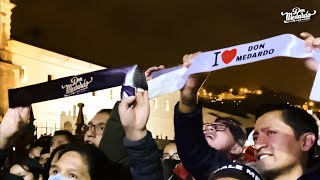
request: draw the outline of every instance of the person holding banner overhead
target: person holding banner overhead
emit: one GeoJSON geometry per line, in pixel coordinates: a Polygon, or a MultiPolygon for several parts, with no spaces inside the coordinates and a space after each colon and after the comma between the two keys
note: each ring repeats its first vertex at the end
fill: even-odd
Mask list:
{"type": "MultiPolygon", "coordinates": [[[[254,137],[255,141],[254,147],[257,152],[257,163],[254,167],[263,175],[268,179],[320,179],[320,165],[319,160],[313,158],[316,142],[318,139],[318,127],[313,117],[305,111],[295,107],[278,105],[270,107],[258,116],[254,137]]],[[[181,90],[180,100],[175,107],[174,123],[175,127],[175,139],[182,162],[188,171],[198,180],[207,180],[211,172],[215,171],[219,167],[231,163],[227,153],[218,149],[212,148],[208,145],[202,133],[202,107],[197,100],[197,91],[207,79],[208,73],[201,73],[197,74],[193,74],[189,76],[186,83],[181,90]]],[[[314,38],[310,33],[302,33],[301,36],[305,38],[306,50],[310,52],[312,50],[320,51],[320,38],[314,38]]],[[[315,71],[318,70],[319,64],[311,58],[306,60],[306,64],[308,68],[315,71]]],[[[189,67],[197,54],[193,54],[184,56],[183,61],[185,67],[189,67]]]]}
{"type": "MultiPolygon", "coordinates": [[[[306,51],[309,52],[310,52],[314,49],[316,51],[320,53],[320,37],[316,38],[314,36],[307,32],[303,32],[299,35],[301,35],[301,37],[305,38],[306,51]]],[[[306,66],[311,70],[315,71],[316,73],[317,69],[318,71],[319,65],[314,58],[307,58],[305,62],[306,66]]]]}
{"type": "MultiPolygon", "coordinates": [[[[91,120],[96,124],[101,121],[106,122],[103,132],[102,137],[97,135],[94,136],[95,142],[94,144],[100,148],[106,155],[111,161],[115,163],[121,167],[123,171],[123,175],[122,179],[131,179],[130,174],[128,153],[126,149],[123,144],[123,139],[125,136],[125,131],[123,126],[121,123],[118,109],[119,109],[120,100],[115,104],[111,112],[109,113],[104,112],[103,114],[99,111],[95,117],[91,120]],[[105,119],[107,115],[109,118],[105,119]]],[[[165,68],[161,65],[159,66],[155,66],[151,67],[144,72],[147,81],[152,79],[152,72],[165,68]]],[[[85,141],[90,141],[90,132],[86,132],[85,137],[85,141]]]]}
{"type": "Polygon", "coordinates": [[[136,93],[134,96],[124,97],[119,105],[119,113],[121,122],[125,130],[126,137],[123,139],[123,143],[127,150],[129,155],[129,160],[132,177],[135,180],[163,180],[163,175],[162,166],[159,155],[157,146],[152,137],[151,132],[147,131],[146,126],[149,117],[150,109],[149,98],[148,91],[138,88],[136,93]]]}
{"type": "MultiPolygon", "coordinates": [[[[208,179],[211,172],[223,164],[231,162],[241,156],[243,149],[243,143],[237,140],[243,135],[245,137],[243,130],[236,124],[227,118],[220,118],[222,122],[218,122],[209,126],[204,126],[202,118],[202,105],[197,103],[197,92],[207,78],[209,73],[202,73],[200,74],[196,74],[190,75],[185,85],[180,91],[180,101],[176,104],[174,112],[175,139],[180,157],[181,157],[182,163],[195,179],[208,179]],[[235,133],[237,132],[243,132],[241,133],[235,133]]],[[[191,65],[193,58],[200,53],[198,53],[183,56],[183,66],[188,67],[191,65]]]]}

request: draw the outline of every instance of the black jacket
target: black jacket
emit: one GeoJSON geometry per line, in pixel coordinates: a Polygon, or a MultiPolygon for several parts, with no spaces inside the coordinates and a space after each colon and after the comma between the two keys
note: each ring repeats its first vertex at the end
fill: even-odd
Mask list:
{"type": "Polygon", "coordinates": [[[202,128],[203,124],[202,117],[202,106],[199,104],[194,112],[188,113],[181,113],[178,108],[178,103],[177,103],[174,110],[174,118],[175,140],[177,147],[178,153],[181,159],[184,166],[192,175],[195,179],[200,180],[207,180],[211,172],[212,172],[221,166],[233,162],[229,160],[225,154],[214,149],[209,146],[206,141],[203,134],[202,128]]]}
{"type": "Polygon", "coordinates": [[[132,180],[131,176],[130,171],[128,154],[126,149],[123,144],[123,139],[125,136],[125,132],[123,127],[121,123],[118,111],[118,107],[120,102],[119,100],[114,106],[106,125],[102,138],[99,145],[99,149],[101,149],[107,157],[107,158],[113,162],[114,166],[117,166],[119,173],[120,171],[118,178],[124,180],[132,180]]]}
{"type": "Polygon", "coordinates": [[[148,132],[146,136],[144,138],[137,141],[131,141],[125,137],[123,140],[124,146],[126,147],[129,154],[129,158],[130,166],[132,177],[133,180],[163,180],[163,174],[162,165],[160,159],[160,157],[156,143],[154,141],[150,132],[148,132]]]}

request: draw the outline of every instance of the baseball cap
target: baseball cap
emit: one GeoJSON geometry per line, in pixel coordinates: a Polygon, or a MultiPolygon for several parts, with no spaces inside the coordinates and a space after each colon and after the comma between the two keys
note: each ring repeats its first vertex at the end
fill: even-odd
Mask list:
{"type": "Polygon", "coordinates": [[[230,164],[224,165],[219,168],[212,173],[211,174],[209,178],[209,180],[217,180],[220,178],[227,178],[225,177],[234,178],[240,180],[262,180],[262,178],[261,176],[256,170],[249,166],[242,164],[236,163],[232,163],[230,164]]]}

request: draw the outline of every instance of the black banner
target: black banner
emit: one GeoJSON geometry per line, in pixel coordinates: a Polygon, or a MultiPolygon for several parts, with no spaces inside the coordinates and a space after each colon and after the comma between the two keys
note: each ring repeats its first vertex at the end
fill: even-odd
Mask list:
{"type": "Polygon", "coordinates": [[[148,89],[146,80],[143,72],[139,69],[137,65],[125,67],[117,68],[111,68],[73,76],[63,78],[29,86],[9,90],[9,107],[11,108],[19,106],[27,106],[33,103],[49,100],[77,95],[86,93],[118,86],[122,85],[138,87],[142,88],[146,90],[148,89]]]}

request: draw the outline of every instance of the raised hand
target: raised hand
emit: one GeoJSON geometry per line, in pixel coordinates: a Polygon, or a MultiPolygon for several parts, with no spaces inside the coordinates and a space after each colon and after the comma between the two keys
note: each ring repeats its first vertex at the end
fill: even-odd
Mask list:
{"type": "MultiPolygon", "coordinates": [[[[320,52],[320,37],[316,38],[311,34],[307,32],[303,32],[299,35],[304,38],[305,38],[306,51],[309,52],[311,52],[313,49],[319,52],[320,52]]],[[[308,68],[314,71],[317,71],[319,67],[319,65],[314,58],[307,58],[305,62],[307,68],[308,68]]]]}
{"type": "Polygon", "coordinates": [[[160,70],[166,68],[162,65],[158,66],[154,66],[149,68],[145,71],[145,76],[147,81],[151,80],[153,78],[151,74],[152,74],[152,72],[160,70]]]}
{"type": "MultiPolygon", "coordinates": [[[[190,112],[193,110],[197,103],[197,93],[199,89],[205,81],[209,74],[210,73],[199,73],[197,74],[193,74],[189,76],[186,83],[182,89],[180,90],[181,94],[179,105],[179,109],[180,111],[185,113],[190,112]]],[[[187,68],[191,65],[193,60],[200,52],[195,53],[187,55],[184,55],[183,60],[183,66],[187,68]]]]}
{"type": "Polygon", "coordinates": [[[146,125],[149,117],[150,111],[149,99],[147,98],[149,97],[148,92],[138,88],[138,89],[135,96],[126,97],[122,99],[120,104],[119,105],[119,114],[121,122],[125,130],[127,138],[133,141],[136,141],[141,139],[146,136],[147,132],[146,125]]]}
{"type": "Polygon", "coordinates": [[[320,146],[320,121],[316,114],[313,114],[313,116],[315,119],[318,126],[318,138],[317,145],[320,146]]]}
{"type": "Polygon", "coordinates": [[[17,107],[15,108],[9,108],[2,120],[0,126],[0,149],[4,149],[9,147],[13,139],[28,123],[30,111],[30,107],[17,107]]]}

